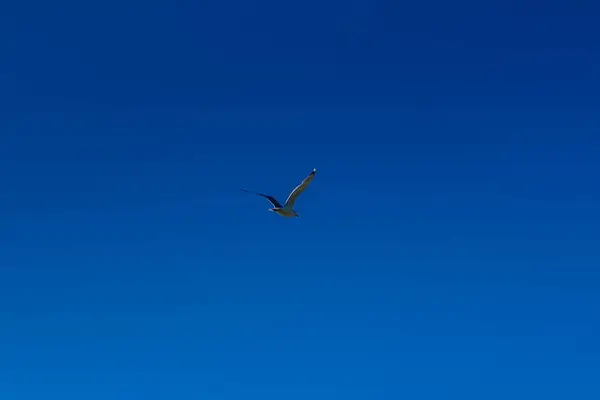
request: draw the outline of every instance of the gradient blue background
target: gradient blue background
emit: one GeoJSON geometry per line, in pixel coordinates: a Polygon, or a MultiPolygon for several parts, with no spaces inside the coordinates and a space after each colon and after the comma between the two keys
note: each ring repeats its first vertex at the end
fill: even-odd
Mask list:
{"type": "Polygon", "coordinates": [[[600,399],[600,183],[600,30],[598,5],[561,2],[323,1],[228,1],[174,2],[112,1],[17,1],[0,5],[0,399],[17,399],[517,399],[600,399]],[[238,191],[243,187],[272,194],[281,199],[315,167],[319,173],[296,205],[302,218],[287,220],[268,212],[268,201],[238,191]]]}

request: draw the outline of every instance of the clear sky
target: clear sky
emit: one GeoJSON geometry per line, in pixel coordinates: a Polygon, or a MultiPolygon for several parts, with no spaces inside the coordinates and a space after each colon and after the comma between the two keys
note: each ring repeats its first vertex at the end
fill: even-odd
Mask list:
{"type": "Polygon", "coordinates": [[[600,100],[600,6],[590,2],[312,1],[31,1],[6,2],[0,6],[0,394],[2,400],[158,399],[259,400],[354,399],[600,399],[600,100]],[[242,188],[266,192],[282,200],[315,167],[317,176],[295,205],[302,218],[286,219],[268,212],[267,200],[238,191],[242,188]]]}

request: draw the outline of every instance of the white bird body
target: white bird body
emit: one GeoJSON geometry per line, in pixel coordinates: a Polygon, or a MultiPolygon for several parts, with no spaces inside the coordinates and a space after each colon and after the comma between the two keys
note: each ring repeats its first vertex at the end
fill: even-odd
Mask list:
{"type": "Polygon", "coordinates": [[[274,212],[277,214],[281,216],[288,217],[295,217],[293,216],[299,217],[295,210],[294,210],[290,207],[283,207],[281,208],[271,208],[268,210],[274,212]]]}
{"type": "Polygon", "coordinates": [[[282,205],[272,196],[264,194],[253,192],[244,189],[240,189],[246,192],[255,194],[266,198],[270,201],[273,206],[274,207],[269,209],[269,210],[281,216],[290,218],[291,217],[299,217],[299,214],[294,210],[294,206],[295,202],[300,194],[305,190],[314,177],[316,173],[316,169],[313,169],[313,171],[291,192],[286,201],[284,205],[282,205]]]}

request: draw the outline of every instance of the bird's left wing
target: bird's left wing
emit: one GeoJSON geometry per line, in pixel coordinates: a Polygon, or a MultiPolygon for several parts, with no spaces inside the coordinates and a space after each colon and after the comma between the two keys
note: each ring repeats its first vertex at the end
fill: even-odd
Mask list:
{"type": "Polygon", "coordinates": [[[264,197],[269,200],[269,201],[273,206],[277,208],[281,208],[282,207],[280,203],[277,200],[277,199],[272,196],[260,193],[254,192],[244,189],[239,189],[245,192],[253,194],[264,197]]]}
{"type": "Polygon", "coordinates": [[[314,169],[289,195],[285,203],[285,206],[289,207],[293,207],[294,204],[299,195],[303,192],[312,180],[314,177],[316,173],[316,169],[314,169]]]}

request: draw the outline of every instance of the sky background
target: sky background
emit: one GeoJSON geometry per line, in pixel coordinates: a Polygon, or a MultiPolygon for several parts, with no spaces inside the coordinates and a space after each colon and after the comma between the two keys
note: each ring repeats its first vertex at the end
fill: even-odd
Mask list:
{"type": "Polygon", "coordinates": [[[420,2],[363,0],[286,2],[278,1],[20,1],[0,5],[0,396],[3,400],[72,399],[287,399],[600,399],[600,184],[600,6],[591,2],[420,2]],[[317,176],[295,205],[302,218],[285,219],[267,211],[267,200],[238,191],[242,188],[269,193],[282,200],[315,167],[317,176]]]}

